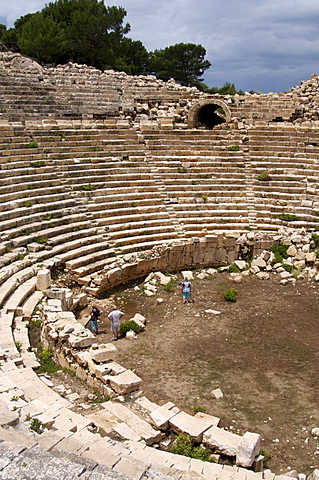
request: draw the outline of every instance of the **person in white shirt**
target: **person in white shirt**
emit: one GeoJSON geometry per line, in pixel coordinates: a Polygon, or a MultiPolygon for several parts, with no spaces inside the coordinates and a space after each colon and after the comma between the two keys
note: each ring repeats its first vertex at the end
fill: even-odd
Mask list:
{"type": "Polygon", "coordinates": [[[115,305],[113,308],[113,310],[108,316],[108,317],[111,321],[111,329],[113,333],[114,336],[113,341],[114,341],[118,340],[119,336],[120,322],[121,317],[124,315],[124,312],[119,311],[115,305]]]}

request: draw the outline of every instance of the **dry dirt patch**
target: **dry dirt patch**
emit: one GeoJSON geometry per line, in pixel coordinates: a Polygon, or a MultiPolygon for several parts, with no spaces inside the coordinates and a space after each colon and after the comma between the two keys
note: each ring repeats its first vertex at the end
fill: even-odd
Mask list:
{"type": "Polygon", "coordinates": [[[111,341],[111,334],[107,314],[113,302],[126,312],[126,319],[131,318],[136,311],[147,316],[147,329],[133,341],[122,339],[115,344],[119,350],[118,362],[132,369],[144,380],[143,392],[151,400],[161,403],[171,401],[192,414],[194,405],[206,408],[206,412],[221,417],[223,426],[242,435],[246,430],[260,433],[262,437],[262,448],[271,456],[270,467],[276,473],[295,467],[299,472],[308,473],[319,465],[319,440],[311,436],[311,429],[319,425],[318,398],[318,376],[319,372],[318,355],[319,334],[318,321],[319,300],[317,286],[299,281],[296,285],[280,286],[275,278],[271,281],[261,281],[251,277],[245,278],[243,284],[233,285],[228,274],[224,273],[204,280],[194,280],[193,285],[195,302],[183,306],[179,285],[171,292],[159,291],[155,297],[148,298],[142,293],[134,290],[134,284],[108,293],[105,299],[97,300],[102,312],[99,342],[111,341]],[[238,290],[238,301],[234,303],[225,302],[223,294],[230,286],[238,290]],[[210,394],[214,388],[221,388],[225,398],[217,400],[210,394]],[[204,312],[209,309],[222,311],[220,315],[204,312]],[[164,298],[164,303],[159,305],[156,300],[160,296],[164,298]]]}

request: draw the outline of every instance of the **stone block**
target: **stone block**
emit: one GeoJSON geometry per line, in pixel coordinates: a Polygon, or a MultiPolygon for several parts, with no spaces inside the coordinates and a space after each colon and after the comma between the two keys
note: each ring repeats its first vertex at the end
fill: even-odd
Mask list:
{"type": "Polygon", "coordinates": [[[319,469],[315,469],[310,475],[309,477],[308,475],[308,480],[319,480],[319,469]]]}
{"type": "Polygon", "coordinates": [[[314,252],[308,252],[310,253],[306,253],[306,262],[309,263],[314,263],[316,260],[316,253],[314,252]]]}
{"type": "Polygon", "coordinates": [[[220,422],[220,418],[207,414],[203,412],[199,412],[194,415],[194,418],[196,418],[200,419],[206,423],[208,428],[212,427],[213,426],[218,426],[219,422],[220,422]]]}
{"type": "Polygon", "coordinates": [[[169,420],[169,423],[172,429],[177,433],[184,433],[188,435],[193,438],[197,442],[201,442],[203,437],[203,433],[208,429],[207,423],[205,421],[190,415],[182,411],[176,415],[169,420]]]}
{"type": "Polygon", "coordinates": [[[13,426],[19,423],[19,415],[18,411],[13,411],[9,410],[4,406],[0,406],[0,426],[13,426]]]}
{"type": "Polygon", "coordinates": [[[143,380],[130,370],[126,370],[126,371],[116,376],[110,377],[110,385],[117,393],[122,394],[126,394],[131,392],[135,390],[138,390],[143,380]]]}
{"type": "Polygon", "coordinates": [[[260,435],[255,433],[246,432],[243,436],[238,443],[237,447],[236,464],[246,468],[251,467],[256,457],[259,453],[260,449],[260,435]]]}
{"type": "Polygon", "coordinates": [[[151,427],[151,425],[141,418],[128,408],[120,403],[108,401],[100,405],[118,419],[121,422],[123,422],[136,432],[139,435],[144,439],[147,445],[151,445],[158,442],[163,438],[164,434],[155,429],[151,427]]]}
{"type": "Polygon", "coordinates": [[[242,437],[233,433],[227,431],[223,429],[214,426],[209,429],[203,434],[203,443],[208,446],[215,449],[219,452],[226,455],[231,456],[237,456],[237,446],[242,437]]]}
{"type": "Polygon", "coordinates": [[[121,437],[126,440],[136,441],[140,441],[142,437],[125,423],[121,422],[115,426],[113,430],[121,437]]]}
{"type": "Polygon", "coordinates": [[[94,344],[90,347],[89,352],[93,361],[97,363],[106,362],[114,360],[118,352],[116,348],[113,344],[109,343],[107,344],[94,344]]]}
{"type": "Polygon", "coordinates": [[[78,331],[69,335],[68,342],[72,348],[85,348],[89,347],[93,344],[95,340],[95,336],[87,329],[83,329],[83,330],[78,331]]]}
{"type": "Polygon", "coordinates": [[[45,291],[46,290],[50,287],[51,283],[51,274],[49,269],[42,269],[44,270],[40,270],[37,274],[36,289],[41,291],[45,291]]]}
{"type": "Polygon", "coordinates": [[[150,413],[150,416],[153,422],[153,423],[156,427],[157,428],[161,430],[167,430],[169,426],[169,420],[175,416],[180,410],[171,402],[169,402],[163,405],[164,406],[159,407],[150,413]]]}

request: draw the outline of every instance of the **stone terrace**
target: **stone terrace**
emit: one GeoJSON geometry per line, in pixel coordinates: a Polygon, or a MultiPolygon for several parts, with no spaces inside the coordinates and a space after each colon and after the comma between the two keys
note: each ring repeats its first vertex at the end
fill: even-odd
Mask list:
{"type": "MultiPolygon", "coordinates": [[[[106,466],[131,478],[198,478],[231,478],[260,478],[261,474],[218,466],[204,466],[195,461],[169,458],[152,448],[133,444],[123,446],[92,434],[87,428],[92,422],[69,411],[69,404],[40,380],[33,370],[38,364],[29,347],[25,323],[44,296],[37,286],[37,273],[45,268],[66,268],[80,285],[88,286],[93,275],[102,276],[106,272],[110,285],[120,282],[117,260],[121,256],[127,267],[141,276],[150,272],[136,269],[129,255],[135,252],[166,252],[165,263],[182,268],[188,253],[192,250],[192,266],[231,263],[239,254],[235,239],[245,230],[261,230],[275,233],[283,225],[316,229],[319,215],[318,172],[319,138],[314,105],[302,122],[306,91],[302,86],[302,97],[298,97],[298,89],[286,95],[270,95],[223,98],[202,94],[193,88],[181,87],[173,81],[165,83],[150,77],[130,77],[123,73],[101,72],[88,67],[70,64],[53,69],[45,69],[17,54],[0,54],[0,171],[0,226],[1,390],[1,425],[6,426],[0,433],[4,471],[0,473],[0,478],[18,478],[16,471],[36,455],[50,464],[57,464],[57,454],[46,452],[55,448],[82,455],[72,459],[75,469],[83,465],[83,456],[88,462],[77,475],[81,478],[103,478],[94,451],[105,452],[106,466]],[[212,130],[187,128],[190,112],[199,111],[198,101],[211,104],[218,99],[231,111],[231,118],[212,130]],[[29,430],[7,429],[18,422],[18,413],[8,407],[11,397],[19,397],[19,408],[32,408],[33,414],[48,420],[57,427],[38,437],[31,436],[29,430]],[[159,465],[165,466],[158,475],[151,470],[159,465]],[[191,477],[184,474],[184,470],[192,471],[191,477]],[[90,449],[82,448],[84,440],[90,449]]],[[[148,268],[157,271],[160,260],[155,257],[148,268]]],[[[65,465],[65,457],[62,452],[58,464],[65,465]]],[[[310,80],[313,95],[317,78],[310,80]]],[[[93,293],[99,289],[89,287],[86,291],[93,293]]],[[[260,240],[259,251],[265,248],[260,240]]],[[[104,285],[102,280],[94,285],[104,285]]]]}

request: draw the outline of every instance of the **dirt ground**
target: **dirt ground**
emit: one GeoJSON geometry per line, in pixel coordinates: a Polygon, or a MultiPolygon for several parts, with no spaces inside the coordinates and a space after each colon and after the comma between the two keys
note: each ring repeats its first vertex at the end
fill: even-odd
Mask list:
{"type": "MultiPolygon", "coordinates": [[[[103,343],[111,341],[110,323],[106,317],[114,303],[126,313],[123,320],[129,320],[136,312],[146,316],[147,324],[145,331],[139,334],[136,340],[120,339],[116,344],[119,351],[118,362],[136,372],[143,380],[143,393],[151,400],[161,404],[171,400],[180,408],[193,414],[195,406],[206,408],[206,413],[221,417],[221,426],[240,434],[249,431],[259,433],[262,438],[262,448],[270,457],[269,468],[277,474],[293,469],[306,474],[319,467],[319,439],[311,435],[311,429],[319,426],[318,394],[319,362],[318,346],[319,342],[318,314],[319,310],[318,286],[304,281],[297,281],[296,285],[279,286],[279,279],[263,281],[247,276],[241,284],[234,284],[226,272],[202,280],[196,279],[192,282],[194,303],[182,304],[180,284],[182,280],[181,274],[176,275],[178,286],[168,293],[160,286],[155,296],[147,298],[143,292],[134,290],[135,285],[144,286],[140,281],[106,294],[105,298],[96,302],[101,310],[99,342],[103,343]],[[238,292],[237,303],[225,302],[224,291],[233,286],[238,292]],[[217,400],[210,392],[219,387],[225,396],[217,400]],[[220,315],[204,312],[209,309],[221,311],[220,315]],[[165,301],[161,304],[156,301],[159,296],[165,301]]],[[[88,307],[80,316],[88,316],[88,307]]]]}

